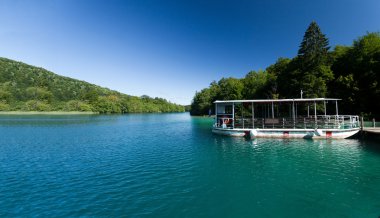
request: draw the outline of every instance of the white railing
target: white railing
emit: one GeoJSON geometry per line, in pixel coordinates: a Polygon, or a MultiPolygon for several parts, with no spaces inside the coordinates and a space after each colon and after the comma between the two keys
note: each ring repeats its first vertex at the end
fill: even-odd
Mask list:
{"type": "Polygon", "coordinates": [[[247,129],[258,128],[262,129],[275,128],[284,128],[307,129],[348,129],[355,128],[359,127],[359,117],[354,115],[318,115],[315,119],[315,116],[291,118],[287,117],[273,118],[255,118],[253,121],[252,117],[247,116],[247,117],[236,116],[233,118],[230,116],[223,115],[221,116],[217,116],[213,127],[230,128],[238,128],[247,129]]]}

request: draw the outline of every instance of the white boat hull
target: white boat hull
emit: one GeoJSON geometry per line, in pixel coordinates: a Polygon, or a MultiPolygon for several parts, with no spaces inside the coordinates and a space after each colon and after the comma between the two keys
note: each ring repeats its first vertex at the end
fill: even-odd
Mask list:
{"type": "Polygon", "coordinates": [[[316,129],[318,130],[310,129],[238,129],[216,128],[214,127],[212,131],[213,133],[221,135],[241,137],[244,136],[248,136],[252,138],[301,138],[324,139],[328,138],[337,139],[344,139],[352,136],[359,132],[359,128],[345,129],[316,129]]]}

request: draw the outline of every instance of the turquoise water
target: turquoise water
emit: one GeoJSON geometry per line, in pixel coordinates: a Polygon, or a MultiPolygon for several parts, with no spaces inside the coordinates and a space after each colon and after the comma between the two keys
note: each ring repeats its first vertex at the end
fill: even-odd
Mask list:
{"type": "Polygon", "coordinates": [[[380,143],[356,140],[281,140],[269,139],[247,140],[243,138],[229,138],[211,134],[210,127],[213,121],[208,118],[192,118],[186,113],[173,114],[124,115],[106,116],[95,115],[79,116],[0,116],[0,217],[152,217],[380,217],[380,143]]]}

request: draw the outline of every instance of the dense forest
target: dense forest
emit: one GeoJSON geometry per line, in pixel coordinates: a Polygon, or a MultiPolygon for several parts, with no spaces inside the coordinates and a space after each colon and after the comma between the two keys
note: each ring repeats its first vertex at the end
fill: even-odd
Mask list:
{"type": "Polygon", "coordinates": [[[148,96],[143,96],[139,97],[126,95],[109,89],[100,87],[89,83],[58,75],[41,68],[36,67],[4,58],[0,58],[0,111],[89,111],[103,113],[133,113],[156,112],[184,112],[184,106],[171,103],[164,99],[160,98],[152,98],[148,96]]]}
{"type": "Polygon", "coordinates": [[[341,98],[340,107],[340,113],[360,115],[370,118],[380,118],[380,33],[369,33],[356,39],[351,46],[338,45],[334,49],[330,50],[328,39],[322,32],[316,22],[312,22],[306,31],[298,51],[298,55],[292,59],[286,58],[281,58],[264,70],[250,72],[243,78],[222,78],[218,82],[213,81],[209,87],[197,92],[193,98],[190,111],[191,115],[203,115],[214,110],[213,101],[218,100],[249,99],[300,98],[300,93],[302,89],[304,98],[325,97],[341,98]]]}

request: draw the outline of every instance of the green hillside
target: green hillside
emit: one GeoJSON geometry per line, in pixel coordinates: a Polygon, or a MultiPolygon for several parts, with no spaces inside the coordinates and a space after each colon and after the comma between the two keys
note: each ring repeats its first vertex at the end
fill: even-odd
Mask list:
{"type": "Polygon", "coordinates": [[[57,75],[47,70],[4,58],[0,58],[0,111],[90,111],[102,113],[134,113],[157,112],[182,112],[185,110],[183,106],[171,103],[164,99],[160,98],[152,98],[148,96],[137,97],[124,94],[83,81],[57,75]]]}

